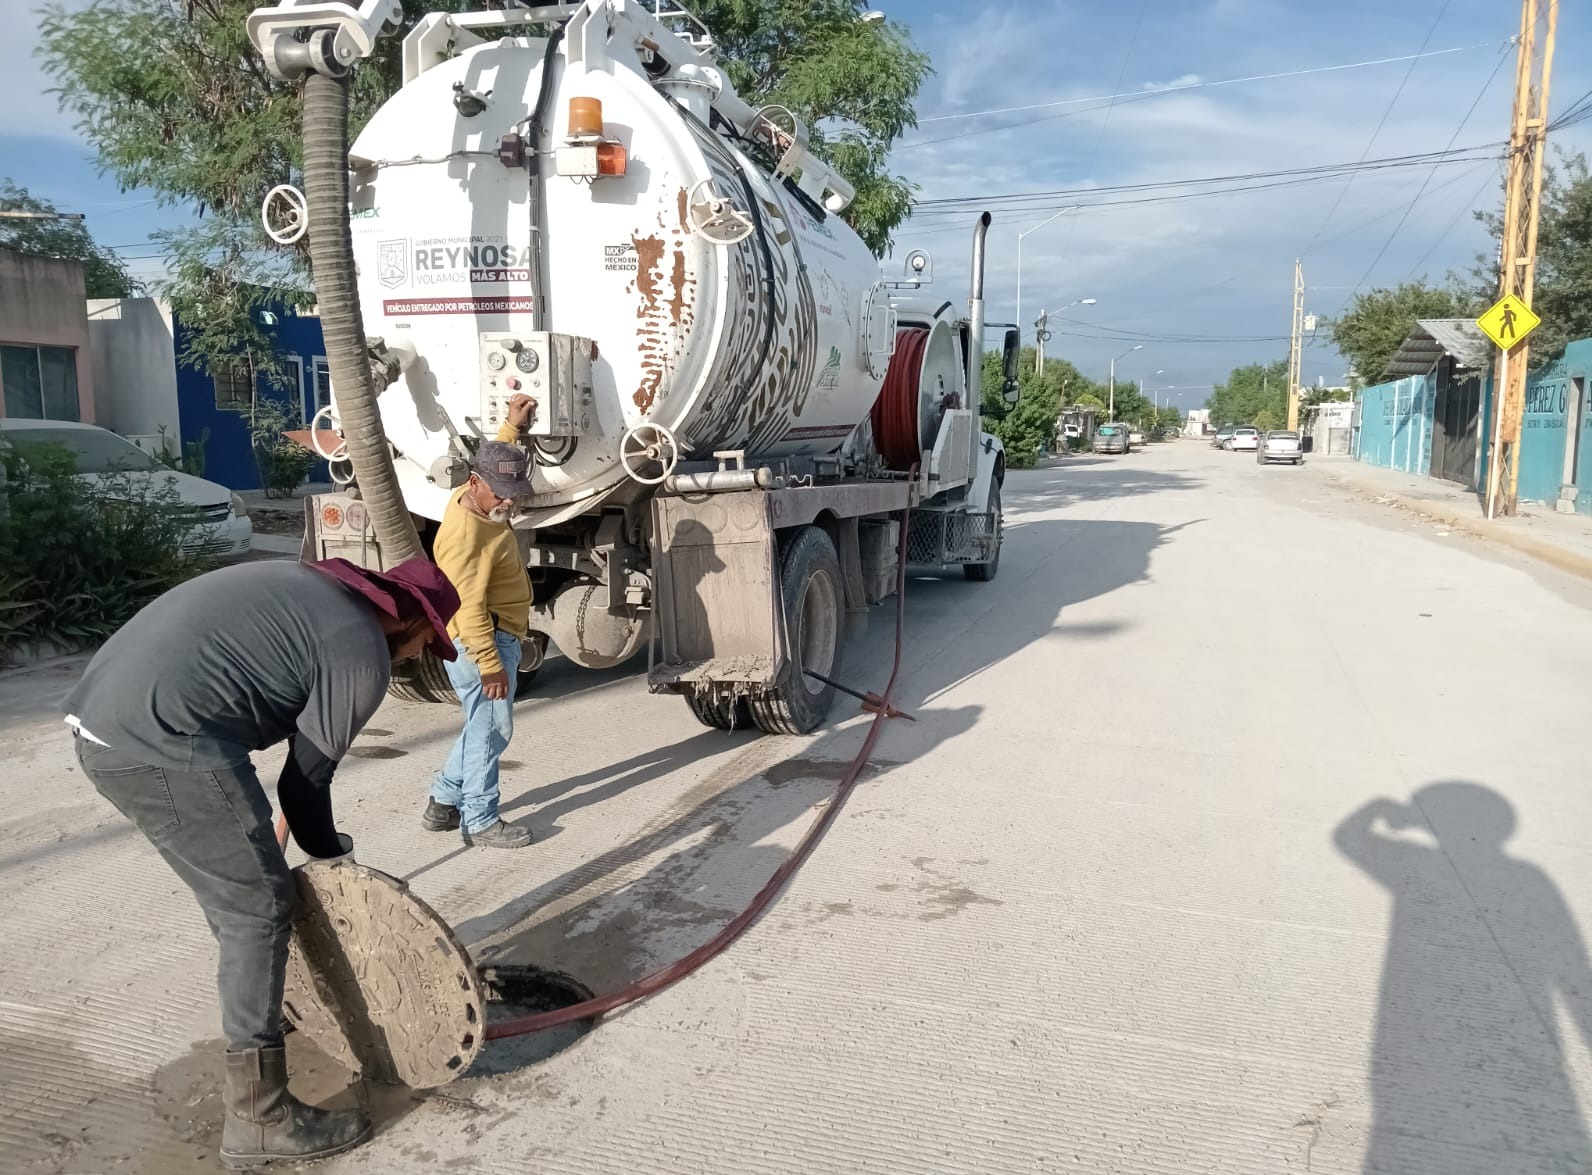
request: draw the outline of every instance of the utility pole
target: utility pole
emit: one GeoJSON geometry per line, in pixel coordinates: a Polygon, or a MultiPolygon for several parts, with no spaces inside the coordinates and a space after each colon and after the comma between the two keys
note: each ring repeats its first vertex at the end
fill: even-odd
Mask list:
{"type": "Polygon", "coordinates": [[[1300,384],[1302,373],[1302,341],[1304,317],[1304,282],[1300,259],[1295,259],[1294,290],[1289,361],[1287,428],[1295,431],[1298,427],[1300,384]]]}
{"type": "MultiPolygon", "coordinates": [[[[1523,0],[1500,257],[1499,295],[1516,294],[1529,308],[1533,296],[1550,76],[1556,36],[1558,0],[1547,0],[1546,35],[1539,41],[1536,30],[1543,0],[1523,0]]],[[[1517,514],[1518,462],[1529,360],[1529,343],[1524,341],[1499,353],[1493,396],[1493,441],[1488,459],[1487,517],[1517,514]]]]}

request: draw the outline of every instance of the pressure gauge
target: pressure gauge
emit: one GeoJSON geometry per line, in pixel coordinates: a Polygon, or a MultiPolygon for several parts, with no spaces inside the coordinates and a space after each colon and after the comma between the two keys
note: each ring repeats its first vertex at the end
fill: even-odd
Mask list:
{"type": "Polygon", "coordinates": [[[536,370],[539,361],[535,350],[523,349],[516,356],[516,364],[520,371],[530,373],[536,370]]]}
{"type": "Polygon", "coordinates": [[[506,365],[506,356],[500,351],[493,351],[488,353],[487,358],[488,367],[494,371],[501,371],[506,365]]]}

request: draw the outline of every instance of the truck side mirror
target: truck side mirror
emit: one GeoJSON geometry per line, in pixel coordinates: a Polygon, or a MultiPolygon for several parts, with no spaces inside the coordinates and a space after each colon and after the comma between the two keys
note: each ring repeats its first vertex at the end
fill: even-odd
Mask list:
{"type": "Polygon", "coordinates": [[[1003,351],[1003,373],[1002,398],[1009,405],[1016,405],[1021,398],[1019,374],[1020,354],[1020,332],[1015,329],[1005,331],[1003,351]]]}

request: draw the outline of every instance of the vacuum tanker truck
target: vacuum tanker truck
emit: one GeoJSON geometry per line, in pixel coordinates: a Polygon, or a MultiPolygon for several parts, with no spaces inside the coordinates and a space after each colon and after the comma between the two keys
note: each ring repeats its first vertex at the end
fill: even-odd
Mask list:
{"type": "MultiPolygon", "coordinates": [[[[980,428],[985,214],[973,227],[972,295],[964,308],[926,297],[932,262],[916,251],[893,282],[843,217],[854,191],[810,146],[807,128],[786,109],[746,104],[717,64],[708,32],[684,10],[661,0],[586,0],[582,2],[423,17],[402,43],[403,85],[373,115],[348,151],[348,221],[354,286],[384,439],[403,504],[426,540],[467,475],[474,446],[498,433],[513,395],[530,394],[536,407],[525,442],[535,462],[534,491],[513,516],[535,593],[524,666],[533,673],[551,644],[578,666],[611,668],[648,647],[651,690],[680,694],[703,724],[799,734],[817,727],[829,708],[848,622],[895,592],[901,552],[914,570],[991,580],[1001,559],[1003,445],[980,428]]],[[[401,15],[397,0],[289,0],[251,14],[248,31],[278,74],[346,72],[401,15]]],[[[305,554],[383,565],[374,487],[356,482],[345,459],[352,432],[333,362],[333,396],[309,434],[343,485],[307,501],[305,554]]],[[[266,202],[267,229],[285,241],[314,209],[289,188],[266,202]]],[[[421,661],[394,688],[414,698],[452,698],[441,663],[421,661]]],[[[1004,394],[1015,396],[1016,331],[1006,332],[1004,394]]],[[[338,278],[334,262],[316,262],[317,287],[338,278]]]]}

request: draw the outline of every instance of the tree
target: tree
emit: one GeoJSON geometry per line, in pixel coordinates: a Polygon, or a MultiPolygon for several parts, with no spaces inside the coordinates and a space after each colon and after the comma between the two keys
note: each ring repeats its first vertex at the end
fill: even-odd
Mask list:
{"type": "MultiPolygon", "coordinates": [[[[1252,364],[1233,369],[1226,382],[1217,386],[1206,403],[1211,415],[1211,423],[1219,427],[1226,424],[1261,427],[1260,419],[1286,421],[1288,364],[1285,359],[1268,365],[1252,364]]],[[[1279,423],[1269,427],[1282,427],[1279,423]]]]}
{"type": "Polygon", "coordinates": [[[889,149],[905,130],[916,126],[914,99],[931,71],[928,56],[915,47],[906,29],[891,22],[863,21],[865,0],[693,0],[690,7],[712,32],[726,70],[740,95],[752,105],[783,105],[806,123],[814,146],[856,188],[856,198],[845,217],[877,256],[888,252],[893,231],[906,216],[916,185],[887,171],[889,149]]]}
{"type": "Polygon", "coordinates": [[[1035,349],[1024,348],[1019,361],[1021,398],[1016,406],[1006,404],[1001,394],[1002,382],[1001,355],[997,352],[985,353],[981,381],[981,408],[982,428],[1003,440],[1010,468],[1032,467],[1039,445],[1054,445],[1058,417],[1064,404],[1087,406],[1093,402],[1104,408],[1103,387],[1085,378],[1071,362],[1047,356],[1044,374],[1035,372],[1035,349]]]}
{"type": "Polygon", "coordinates": [[[1427,285],[1424,281],[1403,283],[1394,289],[1379,288],[1358,294],[1345,313],[1329,323],[1333,341],[1342,355],[1350,361],[1364,384],[1381,383],[1387,365],[1419,319],[1474,317],[1470,298],[1457,290],[1427,285]]]}
{"type": "MultiPolygon", "coordinates": [[[[1568,342],[1592,336],[1592,177],[1585,154],[1559,151],[1556,163],[1544,168],[1532,308],[1543,320],[1531,337],[1531,366],[1536,370],[1560,359],[1568,342]]],[[[1496,249],[1478,256],[1465,289],[1469,300],[1479,309],[1495,302],[1500,290],[1496,249]]],[[[1501,241],[1503,222],[1501,212],[1476,212],[1477,218],[1487,225],[1495,242],[1501,241]]]]}
{"type": "MultiPolygon", "coordinates": [[[[131,277],[121,259],[95,242],[82,220],[16,219],[0,217],[0,247],[37,255],[81,262],[84,268],[87,298],[122,298],[135,296],[139,286],[131,277]]],[[[8,178],[0,185],[0,211],[19,211],[56,214],[58,208],[31,195],[8,178]]]]}
{"type": "MultiPolygon", "coordinates": [[[[189,364],[224,362],[242,351],[271,371],[275,349],[258,313],[281,300],[311,299],[305,244],[287,250],[270,245],[257,218],[260,201],[271,187],[300,178],[301,87],[272,78],[245,33],[245,19],[258,0],[97,0],[85,9],[52,3],[42,10],[40,56],[59,84],[54,93],[99,150],[101,166],[125,186],[151,189],[163,203],[195,209],[199,223],[156,235],[167,254],[169,275],[156,286],[195,331],[182,359],[189,364]]],[[[870,247],[882,252],[907,209],[912,186],[884,172],[887,148],[913,121],[912,103],[929,65],[902,29],[860,21],[861,0],[710,0],[695,7],[723,46],[722,61],[748,102],[783,102],[800,115],[858,191],[853,220],[870,247]]],[[[475,10],[475,0],[403,0],[400,25],[353,74],[350,131],[355,134],[401,81],[401,39],[426,12],[475,10]]]]}

